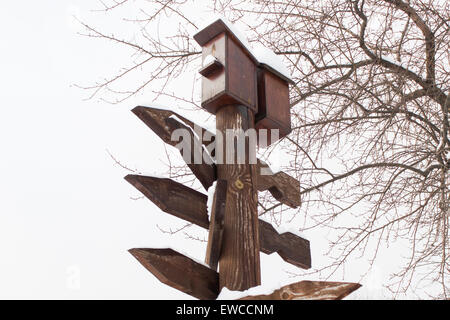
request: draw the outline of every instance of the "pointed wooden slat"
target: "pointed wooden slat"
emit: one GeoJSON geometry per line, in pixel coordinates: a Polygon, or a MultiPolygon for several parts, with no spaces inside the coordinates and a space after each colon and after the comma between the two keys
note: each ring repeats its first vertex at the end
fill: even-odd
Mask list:
{"type": "Polygon", "coordinates": [[[357,283],[335,282],[311,281],[302,281],[300,282],[291,284],[274,291],[273,293],[267,295],[249,296],[239,300],[341,300],[362,286],[357,283]]]}
{"type": "MultiPolygon", "coordinates": [[[[138,106],[131,111],[135,114],[167,144],[175,146],[179,143],[170,139],[173,131],[179,128],[187,128],[186,125],[192,130],[197,127],[202,137],[207,130],[195,124],[191,121],[172,111],[148,107],[138,106]],[[180,119],[182,122],[178,121],[176,118],[180,119]]],[[[264,161],[258,159],[258,168],[257,172],[258,176],[257,186],[259,191],[269,190],[273,197],[282,203],[287,205],[293,208],[297,208],[301,204],[300,197],[300,186],[299,181],[283,172],[273,173],[264,161]],[[265,174],[261,174],[263,167],[265,174]]],[[[214,164],[209,165],[205,163],[199,164],[194,164],[192,160],[189,167],[205,188],[208,189],[216,179],[216,169],[214,164]]],[[[192,134],[191,146],[199,140],[192,134]]],[[[205,143],[203,147],[208,147],[205,143]]],[[[195,152],[194,147],[191,152],[195,152]]],[[[214,135],[208,131],[211,136],[214,135]]],[[[193,158],[194,154],[190,156],[193,158]]]]}
{"type": "Polygon", "coordinates": [[[227,180],[218,179],[217,182],[212,205],[211,218],[209,229],[209,235],[205,263],[209,265],[211,269],[218,271],[217,270],[218,262],[220,257],[223,235],[227,190],[227,180]]]}
{"type": "Polygon", "coordinates": [[[258,160],[258,181],[257,186],[259,191],[269,190],[273,197],[280,202],[289,206],[293,208],[297,208],[301,205],[300,184],[298,180],[283,172],[273,173],[266,163],[262,160],[258,160]]]}
{"type": "Polygon", "coordinates": [[[187,187],[170,179],[135,175],[127,175],[125,179],[139,190],[162,210],[184,220],[191,222],[204,228],[209,228],[209,223],[207,213],[207,196],[204,194],[187,187]]]}
{"type": "MultiPolygon", "coordinates": [[[[194,190],[170,179],[132,175],[129,175],[124,178],[139,190],[165,212],[186,220],[206,229],[209,229],[210,225],[207,212],[207,195],[194,190]]],[[[270,254],[276,252],[286,261],[301,268],[308,269],[311,267],[311,258],[309,241],[290,233],[279,234],[270,224],[259,219],[260,249],[263,253],[270,254]]]]}
{"type": "Polygon", "coordinates": [[[217,272],[171,249],[158,249],[137,248],[128,250],[135,258],[161,282],[183,292],[199,299],[208,300],[216,299],[219,293],[219,277],[217,272]]]}
{"type": "Polygon", "coordinates": [[[305,269],[311,268],[311,260],[310,243],[309,241],[289,232],[279,234],[271,224],[263,220],[259,220],[260,235],[260,241],[261,251],[267,254],[277,252],[283,260],[296,266],[305,269]]]}
{"type": "MultiPolygon", "coordinates": [[[[197,156],[198,159],[204,159],[200,157],[208,157],[207,162],[202,160],[202,163],[198,164],[195,163],[195,152],[203,153],[203,148],[195,148],[196,145],[202,145],[192,131],[194,128],[194,123],[183,117],[171,111],[153,108],[138,106],[131,111],[135,114],[167,144],[175,146],[180,142],[178,141],[173,141],[171,138],[173,132],[178,129],[186,129],[190,134],[191,142],[191,155],[185,155],[189,157],[188,166],[204,187],[207,190],[216,179],[216,169],[211,158],[206,152],[197,156]],[[176,118],[180,119],[182,122],[178,121],[176,118]]],[[[202,137],[206,129],[198,127],[199,133],[202,137]]]]}

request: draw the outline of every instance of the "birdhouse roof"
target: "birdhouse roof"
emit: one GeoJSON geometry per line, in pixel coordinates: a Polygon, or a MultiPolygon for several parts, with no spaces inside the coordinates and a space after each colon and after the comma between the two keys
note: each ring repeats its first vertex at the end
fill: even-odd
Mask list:
{"type": "Polygon", "coordinates": [[[256,57],[259,63],[259,67],[267,70],[273,73],[285,81],[291,84],[294,84],[294,82],[291,78],[291,75],[285,64],[279,55],[275,54],[273,51],[262,45],[260,45],[252,51],[256,57]]]}
{"type": "Polygon", "coordinates": [[[193,36],[194,38],[200,46],[204,46],[208,42],[218,35],[224,32],[233,38],[237,44],[241,46],[250,58],[258,65],[258,61],[254,55],[251,47],[246,38],[231,22],[224,18],[219,17],[212,22],[193,36]]]}
{"type": "Polygon", "coordinates": [[[273,73],[282,79],[292,84],[294,84],[289,71],[284,64],[281,58],[268,48],[261,46],[256,49],[256,50],[252,48],[244,34],[233,24],[225,18],[221,17],[217,17],[208,24],[193,36],[199,45],[203,46],[212,39],[218,35],[224,32],[233,38],[244,50],[250,58],[254,61],[257,66],[265,69],[273,73]]]}

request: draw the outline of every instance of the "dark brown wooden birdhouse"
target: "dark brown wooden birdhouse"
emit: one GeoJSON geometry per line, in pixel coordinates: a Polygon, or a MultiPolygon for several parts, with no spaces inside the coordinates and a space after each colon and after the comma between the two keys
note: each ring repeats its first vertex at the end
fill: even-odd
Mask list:
{"type": "MultiPolygon", "coordinates": [[[[271,144],[271,129],[279,129],[279,139],[287,135],[291,132],[291,121],[289,95],[289,83],[294,83],[291,79],[265,64],[259,64],[257,75],[258,91],[258,111],[255,118],[256,123],[255,128],[258,129],[267,129],[267,146],[271,144]]],[[[262,144],[260,140],[258,144],[262,144]]]]}
{"type": "Polygon", "coordinates": [[[257,87],[257,68],[258,62],[250,51],[245,39],[239,37],[238,33],[229,22],[219,19],[214,22],[196,34],[194,38],[202,47],[202,67],[199,72],[203,76],[202,83],[202,107],[214,115],[219,107],[231,104],[238,104],[246,106],[256,113],[258,108],[257,87]]]}

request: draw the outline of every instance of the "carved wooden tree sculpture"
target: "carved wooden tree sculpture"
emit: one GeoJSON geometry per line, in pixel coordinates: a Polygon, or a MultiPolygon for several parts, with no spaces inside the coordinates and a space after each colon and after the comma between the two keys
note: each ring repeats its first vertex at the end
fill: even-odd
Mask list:
{"type": "MultiPolygon", "coordinates": [[[[244,155],[240,161],[235,136],[229,136],[227,132],[245,132],[249,129],[267,130],[268,135],[258,135],[258,144],[266,145],[277,140],[272,130],[277,129],[278,138],[290,133],[289,87],[290,79],[267,63],[263,63],[254,55],[244,39],[239,38],[232,24],[220,18],[195,35],[194,38],[203,48],[202,87],[202,107],[216,115],[216,130],[223,138],[221,144],[216,140],[216,153],[221,152],[224,161],[215,163],[201,146],[197,132],[202,136],[207,130],[197,126],[187,119],[171,111],[139,106],[132,111],[166,143],[174,146],[179,143],[171,139],[173,132],[178,129],[183,129],[187,132],[190,145],[201,148],[190,148],[190,154],[182,154],[188,166],[206,190],[216,181],[216,185],[210,219],[208,219],[207,204],[208,196],[172,180],[128,174],[125,178],[163,211],[209,230],[206,260],[209,268],[171,249],[134,249],[128,250],[138,261],[162,282],[199,299],[215,299],[223,287],[239,292],[261,284],[259,251],[269,254],[276,252],[288,263],[307,269],[311,267],[310,241],[288,232],[280,234],[268,223],[257,218],[257,192],[267,190],[279,201],[293,208],[300,206],[300,182],[283,172],[273,174],[262,160],[252,161],[251,154],[255,152],[257,146],[246,137],[244,155]],[[196,162],[199,157],[208,161],[196,162]]],[[[358,288],[359,284],[347,283],[301,281],[279,289],[266,296],[251,296],[245,299],[341,299],[358,288]]]]}

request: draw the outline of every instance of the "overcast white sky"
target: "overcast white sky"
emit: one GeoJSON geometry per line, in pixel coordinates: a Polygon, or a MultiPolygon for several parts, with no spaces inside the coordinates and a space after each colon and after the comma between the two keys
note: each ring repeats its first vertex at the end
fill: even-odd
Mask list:
{"type": "MultiPolygon", "coordinates": [[[[111,50],[111,45],[76,35],[77,26],[71,18],[72,14],[88,16],[95,5],[94,1],[43,0],[39,1],[0,1],[0,98],[2,115],[0,119],[0,253],[0,298],[67,299],[90,298],[155,299],[177,299],[190,297],[162,284],[134,260],[127,250],[134,247],[161,247],[167,243],[199,259],[204,259],[205,244],[186,240],[183,235],[169,236],[160,232],[157,226],[174,228],[183,225],[182,221],[164,214],[148,200],[133,201],[129,198],[140,194],[122,179],[128,173],[115,165],[105,150],[108,149],[128,165],[147,170],[162,171],[163,143],[129,111],[137,102],[132,100],[118,106],[83,100],[87,93],[70,86],[75,83],[88,83],[108,74],[115,60],[127,57],[119,50],[111,50]]],[[[383,279],[387,275],[384,266],[376,265],[355,298],[381,298],[379,290],[383,279]]],[[[275,281],[274,273],[281,279],[286,278],[285,270],[296,270],[278,258],[262,255],[263,282],[275,281]]],[[[319,232],[309,234],[313,251],[313,262],[317,264],[326,250],[325,243],[319,232]]],[[[352,269],[347,270],[344,281],[359,281],[360,264],[356,261],[352,269]]],[[[291,282],[298,281],[302,278],[292,278],[291,282]]]]}

